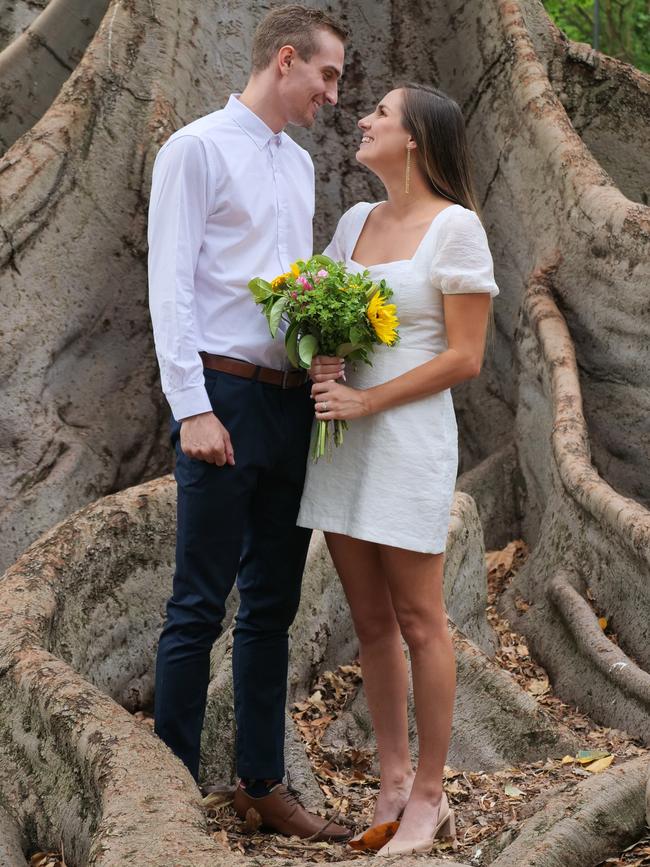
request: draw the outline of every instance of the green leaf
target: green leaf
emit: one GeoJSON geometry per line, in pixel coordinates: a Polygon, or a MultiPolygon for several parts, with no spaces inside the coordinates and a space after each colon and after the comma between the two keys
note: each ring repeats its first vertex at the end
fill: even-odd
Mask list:
{"type": "Polygon", "coordinates": [[[281,320],[282,314],[287,303],[287,298],[283,296],[278,299],[272,306],[268,319],[270,331],[273,338],[275,338],[281,320]]]}
{"type": "Polygon", "coordinates": [[[350,330],[350,343],[363,344],[364,342],[364,333],[362,329],[357,327],[352,327],[350,330]]]}
{"type": "Polygon", "coordinates": [[[254,297],[256,302],[262,302],[274,294],[270,283],[261,278],[255,278],[249,281],[248,286],[254,297]]]}
{"type": "Polygon", "coordinates": [[[321,254],[314,255],[310,261],[315,265],[321,266],[327,269],[332,268],[336,266],[336,262],[330,258],[326,256],[321,254]]]}
{"type": "Polygon", "coordinates": [[[300,361],[298,355],[299,322],[292,322],[287,331],[285,339],[285,345],[288,358],[293,367],[297,368],[300,367],[300,361]]]}
{"type": "Polygon", "coordinates": [[[576,760],[581,764],[586,764],[595,760],[608,757],[611,754],[605,750],[597,750],[581,750],[577,753],[576,760]]]}
{"type": "Polygon", "coordinates": [[[317,353],[318,347],[318,342],[315,336],[311,334],[305,334],[300,340],[298,344],[298,352],[301,366],[306,369],[310,367],[312,359],[317,353]]]}
{"type": "Polygon", "coordinates": [[[348,342],[339,345],[336,349],[336,357],[345,357],[349,355],[362,347],[364,345],[361,343],[355,343],[348,342]]]}

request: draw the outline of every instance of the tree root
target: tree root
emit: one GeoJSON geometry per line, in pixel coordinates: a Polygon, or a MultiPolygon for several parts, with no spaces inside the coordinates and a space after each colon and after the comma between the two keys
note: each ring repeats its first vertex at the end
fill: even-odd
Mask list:
{"type": "Polygon", "coordinates": [[[42,117],[83,54],[106,10],[109,0],[50,0],[47,6],[20,36],[0,53],[0,98],[3,108],[0,124],[0,153],[7,149],[42,117]]]}
{"type": "Polygon", "coordinates": [[[542,809],[523,823],[516,839],[491,863],[493,867],[592,867],[608,857],[616,854],[640,837],[644,830],[646,815],[645,794],[650,768],[648,757],[642,757],[610,769],[582,782],[570,792],[557,795],[542,809]]]}
{"type": "Polygon", "coordinates": [[[517,423],[521,471],[526,483],[525,536],[536,544],[531,556],[504,597],[506,612],[514,627],[525,634],[535,655],[547,669],[559,694],[566,700],[577,704],[602,723],[626,729],[650,742],[648,722],[649,678],[643,669],[650,665],[644,599],[650,604],[646,577],[650,564],[650,513],[641,505],[617,493],[598,474],[590,461],[589,438],[582,412],[581,394],[572,342],[565,323],[549,292],[549,276],[538,275],[528,293],[519,333],[520,354],[523,360],[520,387],[522,397],[517,423]],[[588,593],[598,613],[606,615],[608,628],[616,632],[622,651],[606,638],[584,599],[588,593]],[[530,440],[533,428],[545,445],[541,462],[539,447],[530,440]],[[547,468],[541,476],[539,466],[547,468]]]}
{"type": "Polygon", "coordinates": [[[27,867],[27,862],[23,854],[22,836],[19,829],[10,816],[0,807],[0,864],[3,867],[27,867]]]}
{"type": "MultiPolygon", "coordinates": [[[[88,652],[84,673],[92,675],[93,641],[103,642],[110,631],[117,647],[124,642],[129,632],[124,627],[128,613],[116,618],[113,606],[117,586],[126,585],[125,601],[134,596],[119,553],[111,560],[111,554],[125,538],[132,555],[130,577],[153,567],[142,555],[143,546],[155,559],[157,548],[149,534],[159,515],[158,496],[164,501],[170,481],[152,482],[146,491],[130,491],[89,508],[50,531],[2,577],[0,589],[0,793],[14,820],[22,829],[29,829],[30,844],[45,848],[62,838],[71,864],[116,865],[145,863],[162,867],[170,861],[185,867],[208,867],[221,852],[206,834],[198,790],[185,769],[150,731],[55,654],[65,648],[74,662],[88,652]],[[73,594],[85,581],[80,600],[73,594]]],[[[113,662],[123,665],[118,652],[113,662]]]]}

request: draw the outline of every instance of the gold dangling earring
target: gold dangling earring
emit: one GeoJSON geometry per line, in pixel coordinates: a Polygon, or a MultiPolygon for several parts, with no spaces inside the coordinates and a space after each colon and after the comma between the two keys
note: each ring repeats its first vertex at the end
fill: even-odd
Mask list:
{"type": "Polygon", "coordinates": [[[406,169],[405,178],[405,194],[410,194],[410,189],[411,153],[411,149],[407,147],[406,169]]]}

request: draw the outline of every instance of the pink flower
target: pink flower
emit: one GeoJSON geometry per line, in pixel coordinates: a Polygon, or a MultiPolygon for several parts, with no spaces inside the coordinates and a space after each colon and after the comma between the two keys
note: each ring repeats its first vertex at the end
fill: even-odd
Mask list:
{"type": "Polygon", "coordinates": [[[317,272],[316,277],[321,279],[324,278],[328,277],[329,275],[328,271],[324,269],[322,269],[317,272]]]}
{"type": "Polygon", "coordinates": [[[291,297],[295,300],[298,298],[298,294],[296,291],[292,291],[291,293],[291,297]]]}
{"type": "Polygon", "coordinates": [[[304,275],[300,275],[295,281],[302,286],[305,291],[310,291],[314,288],[304,275]]]}

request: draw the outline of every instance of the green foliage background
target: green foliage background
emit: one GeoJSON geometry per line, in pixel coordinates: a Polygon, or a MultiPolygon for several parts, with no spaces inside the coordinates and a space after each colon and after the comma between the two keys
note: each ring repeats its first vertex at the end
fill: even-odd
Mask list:
{"type": "MultiPolygon", "coordinates": [[[[650,72],[650,0],[600,0],[600,38],[599,51],[631,64],[646,72],[650,72]]],[[[594,5],[593,0],[543,0],[543,5],[560,29],[572,40],[593,44],[594,5]]]]}

